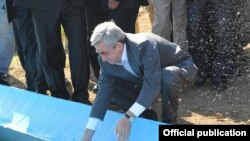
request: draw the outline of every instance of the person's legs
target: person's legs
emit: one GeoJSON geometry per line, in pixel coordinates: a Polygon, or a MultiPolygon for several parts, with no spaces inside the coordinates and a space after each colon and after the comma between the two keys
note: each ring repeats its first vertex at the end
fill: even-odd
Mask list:
{"type": "Polygon", "coordinates": [[[44,74],[41,68],[41,64],[38,57],[38,47],[37,42],[35,36],[34,26],[32,20],[31,10],[26,8],[17,8],[15,9],[16,15],[13,23],[15,27],[14,29],[15,31],[15,35],[17,43],[18,53],[19,51],[19,57],[23,65],[26,75],[27,86],[27,90],[34,91],[41,93],[46,93],[47,87],[44,74]]]}
{"type": "Polygon", "coordinates": [[[186,40],[187,40],[186,35],[187,17],[186,6],[186,0],[173,0],[172,3],[172,10],[173,28],[173,39],[174,43],[178,44],[183,49],[187,51],[187,47],[186,40]]]}
{"type": "Polygon", "coordinates": [[[61,27],[59,21],[60,12],[62,9],[62,4],[60,3],[59,2],[58,6],[53,9],[52,9],[45,11],[36,10],[32,9],[32,13],[35,30],[35,33],[38,45],[39,53],[38,53],[42,66],[45,76],[48,87],[51,92],[52,96],[65,99],[69,99],[69,94],[66,88],[65,83],[64,66],[65,68],[65,54],[61,39],[61,27]]]}
{"type": "Polygon", "coordinates": [[[91,1],[93,2],[86,6],[85,10],[86,14],[87,28],[87,41],[88,53],[90,61],[91,67],[92,65],[93,72],[96,78],[96,83],[92,89],[95,92],[97,92],[98,88],[98,80],[100,73],[100,67],[97,58],[98,58],[98,54],[96,52],[95,47],[91,46],[90,39],[90,38],[95,27],[100,23],[104,22],[107,18],[107,17],[105,14],[105,13],[102,8],[102,1],[100,0],[96,0],[98,1],[91,1]]]}
{"type": "Polygon", "coordinates": [[[192,56],[194,62],[198,68],[199,69],[197,75],[198,75],[197,79],[195,83],[195,86],[200,86],[204,84],[209,76],[211,75],[211,66],[212,60],[211,56],[212,50],[212,44],[213,42],[211,32],[211,19],[213,19],[210,13],[213,13],[211,12],[206,12],[212,9],[209,9],[210,5],[210,1],[205,0],[201,1],[199,1],[187,0],[187,17],[188,15],[187,21],[188,19],[187,26],[187,31],[188,45],[189,43],[188,50],[189,52],[192,56]]]}
{"type": "Polygon", "coordinates": [[[91,65],[93,69],[95,77],[96,77],[97,80],[99,77],[100,65],[99,67],[98,61],[97,59],[98,55],[95,51],[95,47],[91,46],[90,39],[91,36],[94,29],[97,24],[101,23],[98,19],[100,18],[96,16],[98,16],[96,10],[99,10],[91,6],[87,6],[85,9],[86,13],[87,29],[87,35],[88,39],[87,37],[88,52],[90,60],[91,65]]]}
{"type": "Polygon", "coordinates": [[[114,21],[117,25],[118,26],[125,32],[131,33],[135,33],[135,24],[138,13],[139,7],[135,7],[137,8],[118,8],[114,10],[109,10],[107,11],[109,20],[114,20],[114,21]]]}
{"type": "Polygon", "coordinates": [[[178,101],[178,98],[181,92],[182,88],[182,84],[183,78],[180,73],[179,70],[181,68],[174,66],[169,66],[171,67],[167,67],[162,70],[162,76],[161,89],[162,103],[162,121],[166,123],[175,124],[177,121],[178,101]]]}
{"type": "Polygon", "coordinates": [[[126,15],[126,31],[124,32],[135,33],[135,25],[139,10],[139,7],[135,7],[137,8],[127,8],[126,11],[127,11],[125,17],[126,15]]]}
{"type": "Polygon", "coordinates": [[[30,10],[26,8],[15,8],[16,15],[13,21],[13,24],[15,24],[15,32],[17,35],[20,42],[20,45],[18,42],[17,46],[19,53],[23,57],[24,67],[26,77],[27,85],[27,90],[34,91],[35,91],[35,87],[34,82],[37,70],[36,63],[36,56],[37,46],[36,41],[34,36],[34,32],[31,14],[30,10]]]}
{"type": "Polygon", "coordinates": [[[168,40],[172,39],[171,38],[172,28],[172,24],[170,12],[171,8],[171,1],[173,0],[152,0],[152,4],[154,11],[154,21],[152,29],[152,32],[168,40]]]}
{"type": "Polygon", "coordinates": [[[216,42],[214,51],[213,56],[214,59],[213,64],[213,70],[212,83],[213,87],[219,91],[225,90],[227,86],[227,79],[235,73],[237,69],[237,63],[236,61],[243,50],[243,48],[240,43],[240,34],[238,34],[239,30],[237,27],[238,15],[238,11],[237,6],[238,2],[234,1],[220,0],[214,0],[213,3],[214,10],[215,14],[214,19],[215,19],[214,24],[214,28],[215,34],[214,39],[216,42]]]}
{"type": "Polygon", "coordinates": [[[61,14],[62,24],[63,26],[68,39],[69,57],[71,75],[72,83],[74,90],[72,97],[72,100],[78,102],[85,103],[89,104],[90,103],[88,99],[89,98],[88,87],[89,79],[90,75],[89,60],[87,45],[87,38],[86,21],[84,7],[73,7],[71,3],[67,1],[64,5],[64,6],[63,10],[61,14]]]}
{"type": "Polygon", "coordinates": [[[0,84],[6,85],[10,85],[5,79],[4,81],[4,77],[8,72],[9,66],[11,62],[14,52],[15,46],[15,42],[13,34],[12,25],[9,24],[7,18],[7,16],[5,10],[0,7],[0,44],[0,84]]]}

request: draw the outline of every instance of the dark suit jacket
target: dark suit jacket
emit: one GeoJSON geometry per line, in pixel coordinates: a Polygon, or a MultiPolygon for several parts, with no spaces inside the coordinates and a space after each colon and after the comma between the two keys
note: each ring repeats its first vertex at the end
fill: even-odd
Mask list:
{"type": "Polygon", "coordinates": [[[112,65],[106,62],[104,62],[99,58],[99,63],[101,67],[101,75],[99,79],[99,87],[96,99],[92,109],[91,116],[92,117],[103,119],[106,111],[107,104],[109,100],[113,93],[116,78],[119,79],[131,82],[136,82],[138,78],[141,83],[142,81],[142,88],[136,102],[142,105],[147,108],[151,105],[156,96],[159,94],[161,87],[161,73],[163,68],[170,66],[177,66],[181,68],[180,73],[184,78],[188,80],[192,80],[195,76],[197,68],[192,61],[191,56],[186,52],[182,50],[179,46],[168,41],[159,36],[149,33],[142,33],[138,34],[126,34],[126,44],[128,60],[131,67],[135,73],[139,77],[131,77],[122,72],[123,68],[118,65],[112,65]]]}
{"type": "MultiPolygon", "coordinates": [[[[54,7],[60,2],[64,1],[66,0],[15,0],[14,2],[14,6],[18,7],[27,8],[42,10],[45,10],[50,9],[54,7]]],[[[76,7],[81,7],[85,5],[85,0],[71,0],[73,5],[76,7]]]]}

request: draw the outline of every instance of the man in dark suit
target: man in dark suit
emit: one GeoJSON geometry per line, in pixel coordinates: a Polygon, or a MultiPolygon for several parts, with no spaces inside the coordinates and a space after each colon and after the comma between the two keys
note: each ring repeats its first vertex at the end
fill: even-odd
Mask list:
{"type": "Polygon", "coordinates": [[[22,1],[15,1],[14,5],[18,7],[30,8],[32,13],[35,30],[36,34],[36,38],[38,42],[39,51],[39,55],[45,75],[49,89],[53,96],[65,99],[69,99],[70,96],[65,86],[65,79],[64,70],[65,63],[60,60],[64,59],[64,55],[62,55],[64,51],[63,47],[60,45],[61,41],[61,23],[64,28],[64,30],[68,39],[69,57],[72,82],[74,91],[72,97],[73,101],[84,103],[90,103],[88,99],[88,93],[89,69],[89,61],[87,52],[86,41],[86,25],[84,8],[85,2],[84,0],[28,0],[22,1]]]}
{"type": "Polygon", "coordinates": [[[133,118],[140,116],[142,112],[149,108],[158,94],[161,93],[163,102],[162,113],[163,122],[175,124],[176,123],[178,104],[178,97],[181,91],[183,85],[193,80],[195,76],[197,69],[188,53],[184,51],[177,45],[168,41],[161,37],[154,34],[149,33],[133,34],[125,33],[117,26],[112,22],[106,22],[97,26],[94,31],[91,38],[91,42],[99,55],[99,62],[101,69],[101,74],[99,80],[99,88],[97,94],[96,100],[93,106],[82,141],[87,141],[92,137],[97,126],[104,118],[107,108],[111,98],[114,98],[117,103],[126,111],[125,116],[121,118],[117,125],[116,132],[119,141],[128,139],[132,121],[133,118]]]}

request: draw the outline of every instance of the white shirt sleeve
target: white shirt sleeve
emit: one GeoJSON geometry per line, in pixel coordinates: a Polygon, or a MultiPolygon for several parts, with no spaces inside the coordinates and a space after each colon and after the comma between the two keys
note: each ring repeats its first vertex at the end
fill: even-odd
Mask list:
{"type": "Polygon", "coordinates": [[[91,117],[90,117],[86,126],[87,129],[96,130],[98,126],[102,121],[102,120],[97,118],[91,117]]]}
{"type": "Polygon", "coordinates": [[[132,107],[128,110],[131,112],[137,117],[144,111],[145,111],[146,108],[140,104],[136,102],[131,106],[132,107]]]}

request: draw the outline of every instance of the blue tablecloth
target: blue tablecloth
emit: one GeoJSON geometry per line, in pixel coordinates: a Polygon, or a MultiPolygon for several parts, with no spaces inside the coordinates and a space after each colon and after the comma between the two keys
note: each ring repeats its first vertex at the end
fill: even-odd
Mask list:
{"type": "MultiPolygon", "coordinates": [[[[82,136],[91,110],[91,106],[86,105],[74,102],[43,95],[19,89],[0,85],[0,141],[41,141],[45,140],[58,141],[79,141],[82,136]]],[[[133,122],[132,131],[130,136],[129,141],[158,141],[158,125],[162,123],[141,118],[136,118],[133,122]]],[[[108,111],[103,122],[101,124],[93,137],[93,141],[115,141],[116,139],[115,135],[113,134],[116,124],[123,114],[116,112],[108,111]]]]}

